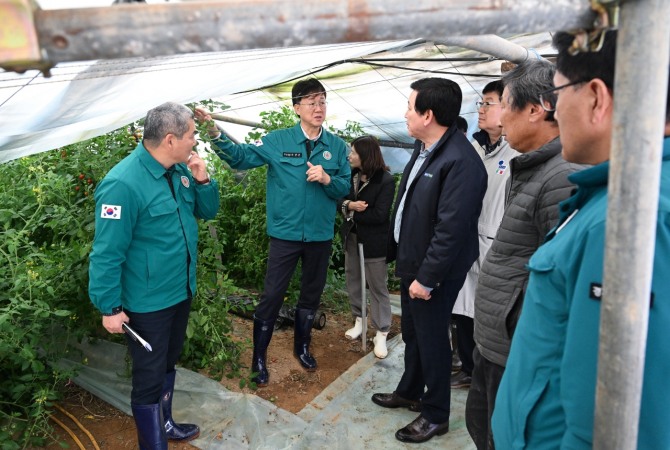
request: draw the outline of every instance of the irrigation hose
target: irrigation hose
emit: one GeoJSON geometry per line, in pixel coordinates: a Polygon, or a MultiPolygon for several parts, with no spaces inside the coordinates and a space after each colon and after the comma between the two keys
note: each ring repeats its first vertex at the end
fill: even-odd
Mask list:
{"type": "Polygon", "coordinates": [[[82,443],[81,442],[70,428],[68,427],[62,422],[52,415],[50,417],[51,421],[52,420],[67,432],[81,450],[86,450],[82,443]]]}
{"type": "Polygon", "coordinates": [[[97,442],[91,433],[78,421],[76,417],[57,404],[53,405],[59,410],[70,418],[77,426],[81,430],[86,434],[96,450],[100,450],[100,448],[97,443],[97,442]]]}

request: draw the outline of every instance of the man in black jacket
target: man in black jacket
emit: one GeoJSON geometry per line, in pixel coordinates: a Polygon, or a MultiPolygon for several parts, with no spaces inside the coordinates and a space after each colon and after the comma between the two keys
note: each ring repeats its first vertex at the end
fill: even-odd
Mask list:
{"type": "Polygon", "coordinates": [[[423,442],[447,432],[450,409],[450,379],[452,356],[448,334],[451,311],[469,269],[478,256],[478,237],[477,224],[487,183],[487,175],[481,159],[467,139],[454,125],[460,111],[462,92],[455,82],[440,78],[425,78],[413,83],[405,116],[409,134],[417,139],[412,157],[404,170],[391,222],[388,261],[396,260],[396,274],[401,280],[402,335],[405,343],[405,370],[394,393],[375,393],[371,400],[381,406],[390,408],[405,407],[421,413],[414,421],[396,432],[396,439],[406,442],[423,442]]]}

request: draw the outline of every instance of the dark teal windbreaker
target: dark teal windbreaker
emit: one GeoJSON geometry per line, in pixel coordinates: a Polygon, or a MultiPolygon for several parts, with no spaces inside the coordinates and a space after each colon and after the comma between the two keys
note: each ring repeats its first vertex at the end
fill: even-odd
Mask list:
{"type": "Polygon", "coordinates": [[[331,182],[327,185],[307,181],[307,169],[306,138],[299,124],[291,128],[271,132],[255,144],[236,144],[220,138],[214,141],[216,153],[234,169],[249,169],[268,164],[266,199],[267,227],[268,236],[290,241],[318,242],[333,239],[337,200],[349,193],[350,181],[350,168],[347,158],[347,146],[342,139],[323,129],[308,161],[315,165],[321,165],[331,178],[331,182]]]}
{"type": "Polygon", "coordinates": [[[196,218],[214,219],[219,207],[218,185],[213,179],[209,185],[197,185],[185,164],[176,164],[171,177],[176,199],[172,195],[165,175],[166,169],[140,144],[131,154],[110,170],[95,191],[96,208],[95,235],[89,269],[89,295],[94,305],[104,314],[119,306],[134,312],[151,312],[169,307],[187,298],[187,272],[192,296],[196,289],[196,273],[198,230],[196,218]],[[190,265],[187,271],[187,255],[190,255],[190,265]]]}
{"type": "MultiPolygon", "coordinates": [[[[602,291],[609,161],[568,176],[579,187],[575,195],[561,203],[561,221],[529,261],[530,277],[521,315],[512,343],[511,351],[497,396],[492,421],[493,434],[496,448],[513,449],[592,449],[601,304],[606,300],[606,292],[602,291]]],[[[653,269],[645,362],[637,449],[643,450],[670,449],[670,409],[670,386],[667,381],[670,370],[670,216],[670,138],[666,138],[664,144],[653,269]]],[[[630,409],[636,405],[621,405],[630,409]]]]}

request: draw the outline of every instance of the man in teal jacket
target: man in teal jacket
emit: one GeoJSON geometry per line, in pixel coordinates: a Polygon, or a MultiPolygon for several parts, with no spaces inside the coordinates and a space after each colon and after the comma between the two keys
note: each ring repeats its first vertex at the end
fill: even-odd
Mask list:
{"type": "Polygon", "coordinates": [[[151,352],[127,336],[132,365],[132,382],[131,403],[141,449],[167,449],[167,439],[185,441],[198,437],[199,428],[192,424],[176,424],[170,415],[175,376],[175,365],[182,350],[191,302],[196,290],[196,275],[198,228],[196,218],[214,219],[219,207],[218,183],[209,179],[205,163],[192,148],[196,145],[194,114],[185,106],[169,102],[150,110],[145,120],[144,139],[131,154],[110,170],[95,191],[96,208],[95,233],[89,268],[89,297],[103,315],[103,326],[111,333],[124,333],[123,325],[127,323],[151,345],[151,352]]]}
{"type": "MultiPolygon", "coordinates": [[[[601,303],[609,158],[611,144],[616,31],[608,31],[601,51],[572,54],[568,51],[575,37],[567,33],[557,33],[553,41],[559,52],[553,91],[559,93],[556,105],[545,103],[545,109],[555,109],[561,131],[564,158],[568,161],[595,166],[569,176],[578,187],[576,194],[560,204],[560,222],[529,261],[530,277],[522,313],[513,341],[507,366],[498,394],[492,423],[495,446],[502,449],[592,449],[601,303]]],[[[652,283],[652,300],[650,307],[637,448],[642,449],[670,449],[669,411],[670,395],[667,378],[670,367],[670,297],[670,258],[670,110],[666,108],[666,120],[652,283]]]]}
{"type": "MultiPolygon", "coordinates": [[[[309,371],[316,370],[317,363],[309,351],[312,324],[325,285],[333,235],[337,200],[350,192],[350,167],[347,160],[347,147],[344,141],[323,128],[327,106],[325,89],[319,81],[313,78],[299,81],[292,89],[293,107],[301,122],[292,128],[272,132],[253,144],[236,144],[221,138],[221,134],[214,126],[208,131],[213,140],[217,154],[233,168],[248,169],[268,165],[266,193],[267,232],[270,237],[270,244],[264,289],[254,315],[252,372],[257,374],[252,380],[259,386],[266,386],[269,380],[266,361],[267,348],[290,280],[299,260],[302,260],[301,290],[295,314],[294,352],[301,365],[309,371]]],[[[195,109],[198,120],[211,121],[211,116],[201,109],[195,109]]]]}

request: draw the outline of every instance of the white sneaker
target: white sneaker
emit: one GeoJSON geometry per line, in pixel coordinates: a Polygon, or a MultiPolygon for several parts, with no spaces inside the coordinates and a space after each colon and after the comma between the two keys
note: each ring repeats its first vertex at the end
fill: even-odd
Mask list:
{"type": "Polygon", "coordinates": [[[345,332],[345,335],[347,339],[352,339],[350,340],[357,339],[362,333],[362,321],[361,317],[356,317],[355,321],[354,326],[345,332]]]}
{"type": "Polygon", "coordinates": [[[384,359],[388,354],[386,343],[386,339],[388,332],[377,331],[376,335],[373,339],[374,347],[374,353],[377,358],[384,359]]]}

